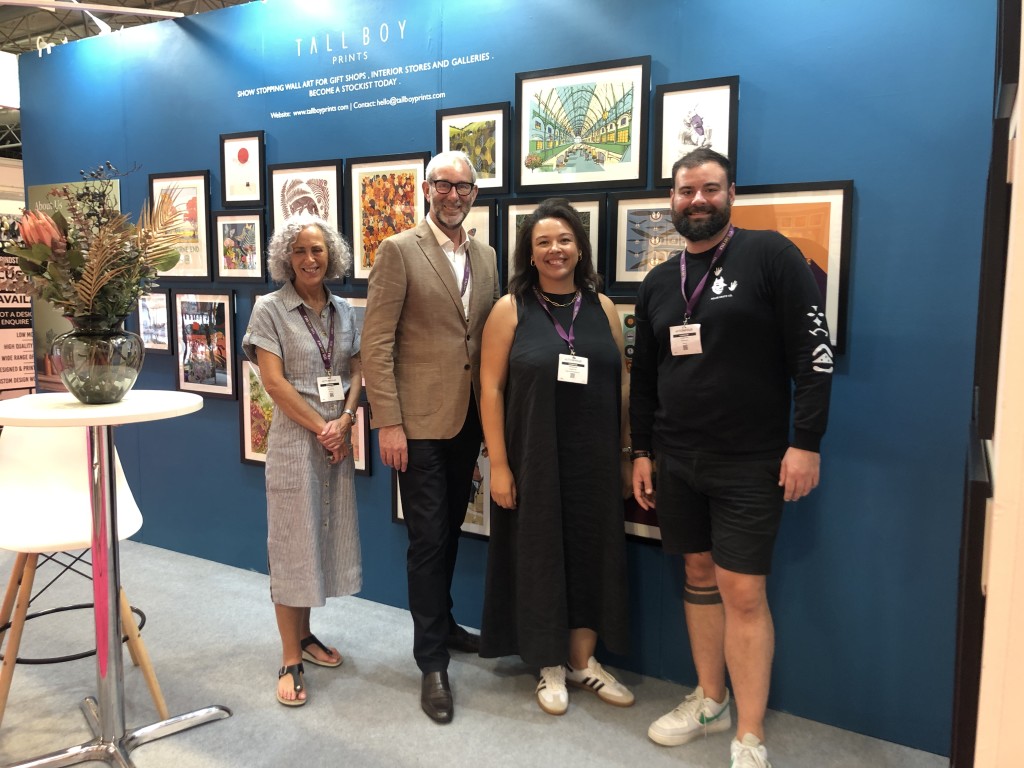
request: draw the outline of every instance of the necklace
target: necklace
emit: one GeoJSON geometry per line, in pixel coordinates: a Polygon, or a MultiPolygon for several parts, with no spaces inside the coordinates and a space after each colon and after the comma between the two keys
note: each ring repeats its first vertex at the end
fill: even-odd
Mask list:
{"type": "Polygon", "coordinates": [[[546,302],[552,306],[562,308],[569,306],[574,303],[579,295],[579,291],[578,289],[566,303],[558,303],[547,296],[544,292],[537,290],[537,294],[546,302]]]}

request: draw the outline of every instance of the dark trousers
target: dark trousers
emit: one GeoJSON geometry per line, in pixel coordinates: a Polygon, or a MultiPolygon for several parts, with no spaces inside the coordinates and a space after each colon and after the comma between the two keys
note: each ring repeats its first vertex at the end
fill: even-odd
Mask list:
{"type": "Polygon", "coordinates": [[[455,566],[461,527],[465,519],[471,488],[473,471],[480,449],[482,433],[475,400],[471,397],[466,419],[460,432],[451,439],[408,440],[408,470],[399,475],[399,487],[409,538],[407,561],[409,605],[414,625],[414,656],[421,671],[425,673],[447,669],[450,657],[445,641],[455,626],[452,610],[451,587],[455,566]]]}

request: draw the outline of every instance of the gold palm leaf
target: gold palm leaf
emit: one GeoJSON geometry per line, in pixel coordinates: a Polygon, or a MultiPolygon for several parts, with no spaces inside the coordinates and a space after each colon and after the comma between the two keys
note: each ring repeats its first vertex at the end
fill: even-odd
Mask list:
{"type": "Polygon", "coordinates": [[[174,203],[178,190],[172,187],[169,191],[160,195],[155,205],[150,206],[148,200],[144,203],[143,211],[136,229],[136,247],[146,264],[162,271],[167,271],[177,263],[179,256],[176,246],[178,235],[178,228],[182,218],[182,212],[174,203]]]}
{"type": "Polygon", "coordinates": [[[84,264],[81,277],[75,282],[75,290],[81,302],[91,310],[97,295],[104,286],[127,269],[130,265],[124,263],[125,247],[131,240],[132,228],[127,226],[128,216],[120,214],[101,226],[96,232],[91,242],[89,252],[84,264]]]}

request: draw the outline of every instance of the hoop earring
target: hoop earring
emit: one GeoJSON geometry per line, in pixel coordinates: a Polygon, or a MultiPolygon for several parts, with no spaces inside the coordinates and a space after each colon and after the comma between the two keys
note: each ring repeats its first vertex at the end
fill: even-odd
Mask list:
{"type": "Polygon", "coordinates": [[[530,262],[530,266],[535,266],[535,259],[532,257],[531,256],[530,262]]]}

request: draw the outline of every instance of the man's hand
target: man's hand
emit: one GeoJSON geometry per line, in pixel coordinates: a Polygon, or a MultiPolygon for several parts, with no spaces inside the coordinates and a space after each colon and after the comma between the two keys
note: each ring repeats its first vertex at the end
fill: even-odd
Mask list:
{"type": "Polygon", "coordinates": [[[779,481],[779,486],[784,488],[784,501],[796,501],[807,495],[818,485],[820,469],[820,453],[789,447],[782,460],[779,481]]]}
{"type": "Polygon", "coordinates": [[[379,431],[379,443],[381,459],[384,464],[401,472],[406,471],[408,464],[408,448],[406,435],[401,424],[381,427],[379,431]]]}
{"type": "Polygon", "coordinates": [[[642,509],[649,510],[655,508],[655,491],[653,482],[652,463],[651,458],[637,457],[633,463],[633,496],[642,509]]]}

